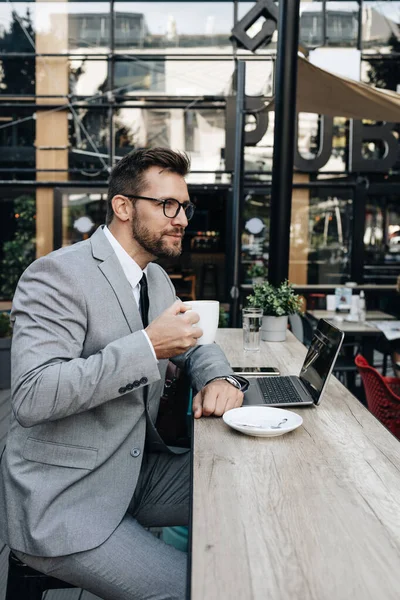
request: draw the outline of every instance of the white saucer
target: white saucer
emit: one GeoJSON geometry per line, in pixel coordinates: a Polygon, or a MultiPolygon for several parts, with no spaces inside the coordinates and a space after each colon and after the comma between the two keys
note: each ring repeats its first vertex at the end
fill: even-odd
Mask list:
{"type": "Polygon", "coordinates": [[[233,409],[232,409],[223,414],[223,419],[225,423],[234,429],[248,435],[264,437],[275,437],[291,431],[302,425],[303,421],[302,417],[296,413],[284,409],[264,406],[247,406],[233,409]],[[276,426],[280,423],[282,424],[276,429],[270,426],[276,426]],[[288,419],[283,423],[281,422],[285,419],[288,419]]]}

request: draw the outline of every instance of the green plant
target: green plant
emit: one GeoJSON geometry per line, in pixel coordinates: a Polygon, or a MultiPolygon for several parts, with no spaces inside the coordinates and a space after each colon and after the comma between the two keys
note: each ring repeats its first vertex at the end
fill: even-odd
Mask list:
{"type": "Polygon", "coordinates": [[[248,305],[263,308],[263,314],[267,316],[274,316],[278,317],[301,312],[302,301],[301,297],[295,293],[292,286],[288,281],[284,281],[277,288],[268,282],[254,285],[254,293],[247,297],[248,305]]]}
{"type": "Polygon", "coordinates": [[[3,338],[10,337],[12,332],[12,331],[9,313],[3,312],[1,313],[0,314],[0,338],[3,338]]]}
{"type": "Polygon", "coordinates": [[[248,268],[247,270],[247,274],[249,278],[264,277],[266,274],[266,270],[264,266],[264,265],[257,263],[252,263],[248,268]]]}
{"type": "Polygon", "coordinates": [[[36,229],[35,220],[36,205],[34,197],[23,195],[15,199],[14,204],[14,217],[16,221],[16,228],[14,237],[3,244],[3,258],[0,264],[0,297],[12,299],[19,279],[23,272],[35,258],[35,233],[36,229]]]}
{"type": "Polygon", "coordinates": [[[219,320],[218,327],[220,328],[224,328],[228,327],[229,321],[229,315],[228,313],[222,305],[220,305],[219,312],[219,320]]]}

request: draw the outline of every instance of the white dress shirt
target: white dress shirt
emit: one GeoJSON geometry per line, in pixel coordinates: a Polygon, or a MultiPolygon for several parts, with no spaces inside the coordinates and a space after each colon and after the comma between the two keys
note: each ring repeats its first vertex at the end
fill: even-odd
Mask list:
{"type": "MultiPolygon", "coordinates": [[[[126,277],[132,289],[133,295],[140,312],[140,283],[143,273],[147,274],[147,266],[143,271],[129,254],[125,250],[109,230],[107,226],[104,226],[103,231],[111,245],[114,251],[126,277]]],[[[148,342],[155,358],[158,363],[154,348],[145,330],[142,331],[148,342]]]]}

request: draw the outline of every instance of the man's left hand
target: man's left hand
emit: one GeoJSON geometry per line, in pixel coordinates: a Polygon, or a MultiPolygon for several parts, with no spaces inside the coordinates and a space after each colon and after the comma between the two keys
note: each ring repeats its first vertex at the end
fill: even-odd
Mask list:
{"type": "Polygon", "coordinates": [[[195,419],[203,416],[221,416],[228,410],[242,406],[244,394],[227,381],[221,380],[217,380],[209,383],[197,393],[193,400],[193,411],[195,419]]]}

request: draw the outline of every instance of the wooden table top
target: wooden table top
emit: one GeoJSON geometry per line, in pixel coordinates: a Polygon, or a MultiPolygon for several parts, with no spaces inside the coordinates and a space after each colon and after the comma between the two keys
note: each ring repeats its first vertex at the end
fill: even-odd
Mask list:
{"type": "Polygon", "coordinates": [[[370,321],[391,320],[395,320],[394,316],[378,310],[367,311],[366,315],[367,323],[346,320],[347,314],[339,314],[334,311],[320,310],[310,310],[306,313],[318,320],[322,318],[330,321],[340,329],[346,333],[353,334],[372,335],[376,335],[381,333],[378,328],[367,322],[370,321]]]}
{"type": "MultiPolygon", "coordinates": [[[[273,438],[259,438],[244,435],[231,429],[219,418],[203,418],[194,422],[194,447],[191,600],[202,600],[398,600],[399,594],[400,549],[400,444],[336,378],[332,377],[319,407],[294,409],[303,416],[303,426],[288,434],[273,438]]],[[[261,353],[243,353],[241,330],[223,329],[218,331],[217,341],[223,348],[232,365],[278,366],[282,374],[298,374],[307,349],[289,332],[285,343],[261,343],[261,353]]]]}

